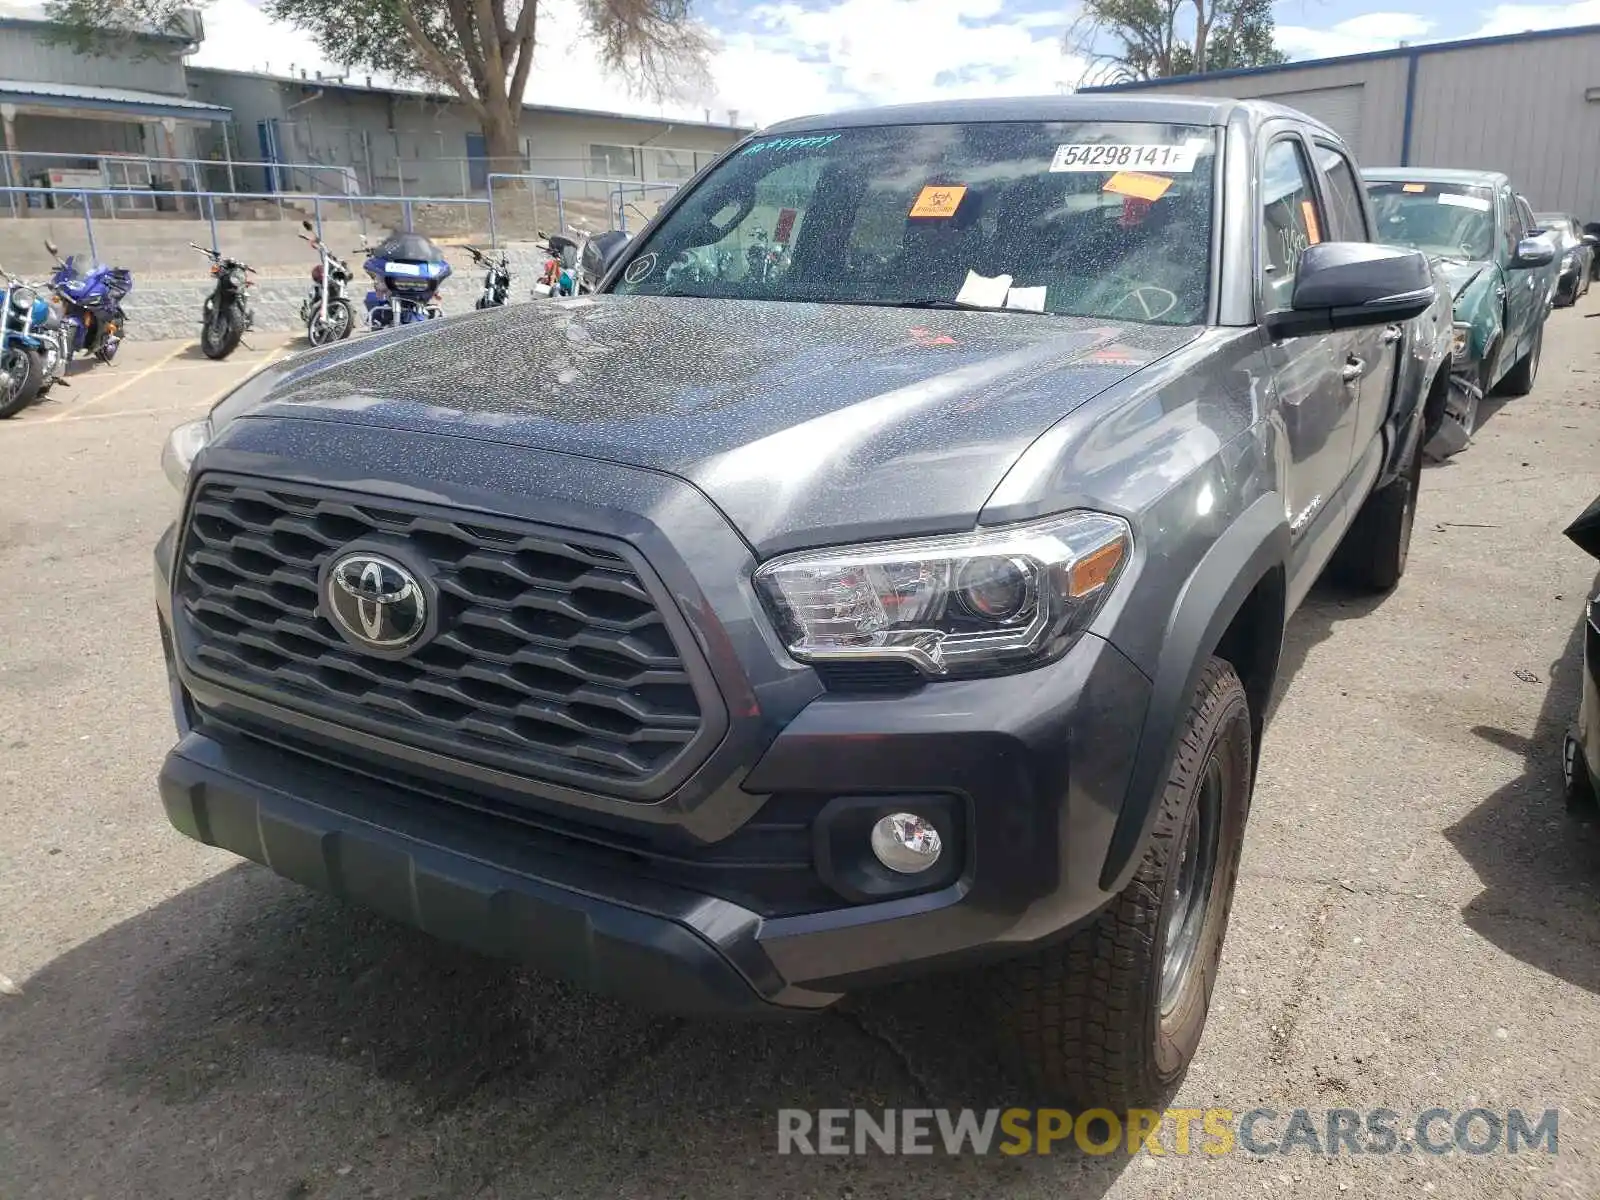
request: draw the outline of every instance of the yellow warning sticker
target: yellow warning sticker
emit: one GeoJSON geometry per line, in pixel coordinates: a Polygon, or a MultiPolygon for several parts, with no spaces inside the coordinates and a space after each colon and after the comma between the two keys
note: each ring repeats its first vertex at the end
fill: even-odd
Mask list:
{"type": "Polygon", "coordinates": [[[956,212],[968,189],[961,185],[927,185],[920,191],[909,212],[911,218],[949,218],[956,212]]]}

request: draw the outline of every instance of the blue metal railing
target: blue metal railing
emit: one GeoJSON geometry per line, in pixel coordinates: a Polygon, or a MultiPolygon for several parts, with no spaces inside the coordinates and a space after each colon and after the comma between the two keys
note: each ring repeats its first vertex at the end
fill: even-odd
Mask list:
{"type": "MultiPolygon", "coordinates": [[[[365,234],[367,224],[365,206],[372,204],[395,204],[400,206],[405,230],[413,231],[414,204],[436,204],[490,209],[492,226],[492,202],[488,199],[454,197],[442,198],[395,196],[359,196],[294,193],[254,193],[175,190],[159,193],[164,196],[195,201],[198,214],[208,221],[213,250],[221,250],[216,207],[216,200],[259,200],[311,205],[313,226],[321,237],[324,205],[346,208],[365,234]]],[[[93,207],[89,202],[90,197],[127,197],[128,189],[98,188],[51,188],[0,186],[0,192],[14,202],[15,198],[33,196],[51,198],[74,197],[81,206],[90,255],[96,257],[93,207]]],[[[116,220],[114,205],[110,210],[111,219],[116,220]]]]}
{"type": "Polygon", "coordinates": [[[642,199],[646,192],[653,190],[664,191],[669,195],[682,186],[681,182],[627,180],[616,178],[580,176],[544,175],[493,172],[487,175],[487,188],[490,223],[489,230],[491,245],[498,245],[498,231],[493,201],[495,180],[551,184],[557,219],[556,223],[557,233],[569,229],[566,219],[562,184],[597,185],[605,187],[609,210],[618,216],[617,228],[626,231],[627,226],[626,205],[623,199],[629,192],[638,191],[642,199]]]}

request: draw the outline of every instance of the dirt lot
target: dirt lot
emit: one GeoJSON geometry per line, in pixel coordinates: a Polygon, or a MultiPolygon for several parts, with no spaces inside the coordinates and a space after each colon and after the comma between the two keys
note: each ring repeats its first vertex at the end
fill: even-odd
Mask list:
{"type": "Polygon", "coordinates": [[[1024,1101],[990,1067],[972,990],[944,982],[883,994],[806,1024],[732,1027],[657,1019],[444,947],[183,839],[165,824],[152,781],[172,737],[151,598],[150,547],[176,503],[157,465],[163,435],[283,346],[259,348],[218,367],[181,346],[129,344],[115,368],[84,371],[74,389],[0,427],[0,575],[11,589],[0,651],[0,974],[0,1129],[0,1198],[589,1197],[925,1197],[1600,1196],[1600,833],[1565,816],[1558,788],[1558,736],[1576,706],[1580,610],[1597,571],[1559,532],[1600,487],[1600,320],[1600,292],[1578,309],[1554,314],[1536,393],[1497,410],[1464,456],[1427,471],[1410,573],[1381,603],[1318,589],[1289,629],[1289,682],[1267,741],[1224,969],[1201,1055],[1173,1104],[1234,1108],[1560,1108],[1559,1154],[1091,1157],[1072,1150],[1029,1160],[778,1157],[778,1107],[982,1106],[1024,1101]]]}

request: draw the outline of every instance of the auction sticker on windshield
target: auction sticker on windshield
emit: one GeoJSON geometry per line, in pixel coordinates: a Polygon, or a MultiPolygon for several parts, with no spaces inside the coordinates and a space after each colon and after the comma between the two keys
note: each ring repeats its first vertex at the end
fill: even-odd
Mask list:
{"type": "Polygon", "coordinates": [[[1049,168],[1050,172],[1091,172],[1114,171],[1128,168],[1188,173],[1194,170],[1198,150],[1194,145],[1107,143],[1067,144],[1058,146],[1049,168]]]}

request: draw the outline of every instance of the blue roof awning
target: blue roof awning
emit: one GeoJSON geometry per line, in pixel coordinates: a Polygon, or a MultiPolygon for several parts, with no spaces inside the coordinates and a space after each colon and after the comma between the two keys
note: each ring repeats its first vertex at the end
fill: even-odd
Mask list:
{"type": "Polygon", "coordinates": [[[184,96],[124,89],[48,82],[0,80],[0,102],[30,107],[120,112],[134,119],[173,118],[185,120],[223,122],[231,119],[231,108],[199,102],[184,96]]]}

